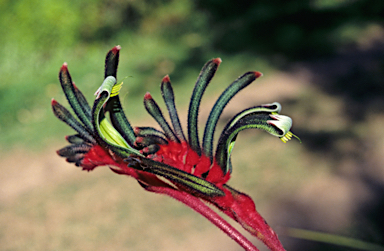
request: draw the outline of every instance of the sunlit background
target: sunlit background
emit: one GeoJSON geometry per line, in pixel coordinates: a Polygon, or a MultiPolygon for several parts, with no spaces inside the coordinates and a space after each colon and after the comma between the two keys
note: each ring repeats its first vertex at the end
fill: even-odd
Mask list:
{"type": "MultiPolygon", "coordinates": [[[[202,126],[215,99],[237,77],[250,70],[262,71],[265,75],[239,94],[225,110],[219,129],[237,112],[250,106],[277,101],[283,105],[282,113],[294,119],[293,132],[303,140],[301,144],[295,140],[285,144],[263,132],[249,129],[239,135],[233,155],[233,174],[229,184],[253,197],[259,211],[276,231],[287,250],[352,250],[348,247],[294,238],[288,227],[322,232],[384,246],[384,94],[384,0],[278,0],[274,1],[220,0],[84,0],[2,0],[0,6],[0,250],[170,250],[242,250],[239,246],[199,215],[172,199],[146,192],[131,178],[114,174],[107,168],[101,167],[90,173],[84,172],[57,156],[55,151],[66,145],[64,136],[74,132],[53,116],[50,106],[51,97],[67,105],[57,77],[62,62],[67,62],[74,81],[92,103],[94,90],[102,83],[105,53],[115,45],[121,45],[118,79],[125,81],[121,93],[125,111],[134,126],[155,125],[143,107],[142,98],[147,90],[161,103],[159,85],[164,75],[169,74],[175,91],[178,108],[185,125],[188,100],[199,72],[204,63],[215,56],[224,60],[204,97],[200,120],[202,126]]],[[[266,250],[256,238],[248,237],[262,250],[266,250]]]]}

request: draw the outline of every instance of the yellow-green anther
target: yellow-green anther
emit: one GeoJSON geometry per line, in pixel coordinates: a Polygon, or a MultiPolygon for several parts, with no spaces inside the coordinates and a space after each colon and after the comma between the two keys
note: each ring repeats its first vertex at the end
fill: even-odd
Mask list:
{"type": "Polygon", "coordinates": [[[120,83],[114,85],[111,92],[110,97],[113,97],[118,95],[122,87],[123,83],[124,82],[120,82],[120,83]]]}
{"type": "Polygon", "coordinates": [[[292,137],[295,137],[301,144],[301,139],[297,136],[292,133],[293,132],[288,131],[284,136],[280,138],[283,143],[285,143],[292,139],[292,137]]]}

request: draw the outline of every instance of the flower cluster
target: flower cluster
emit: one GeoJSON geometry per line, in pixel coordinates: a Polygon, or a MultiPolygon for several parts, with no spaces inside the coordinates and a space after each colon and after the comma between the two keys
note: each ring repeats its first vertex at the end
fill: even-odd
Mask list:
{"type": "Polygon", "coordinates": [[[65,137],[69,145],[56,152],[68,161],[89,171],[98,166],[108,165],[115,173],[131,176],[147,191],[168,195],[185,204],[204,216],[242,246],[246,250],[258,250],[255,246],[219,215],[207,205],[213,205],[238,223],[264,243],[271,250],[284,250],[276,234],[256,210],[253,200],[247,195],[234,189],[226,184],[232,172],[231,153],[238,133],[244,129],[253,128],[261,129],[279,138],[284,142],[290,140],[293,135],[290,131],[292,124],[291,118],[279,114],[281,107],[279,103],[266,104],[245,109],[236,115],[227,123],[220,136],[214,153],[213,140],[217,123],[224,108],[237,93],[262,75],[258,72],[246,72],[226,88],[214,105],[207,120],[202,140],[200,143],[198,128],[198,115],[200,103],[205,90],[221,63],[221,58],[212,59],[204,65],[196,82],[190,101],[188,114],[187,135],[184,134],[175,105],[173,91],[169,77],[165,76],[161,83],[161,92],[168,111],[171,123],[167,122],[161,110],[149,93],[144,95],[144,105],[149,114],[156,120],[162,130],[151,127],[132,127],[125,115],[118,95],[122,84],[116,81],[120,46],[116,46],[109,51],[106,57],[104,81],[95,94],[96,98],[91,108],[84,96],[72,81],[66,62],[61,68],[59,75],[60,82],[67,99],[76,116],[72,115],[66,108],[53,99],[52,104],[53,111],[56,116],[75,130],[76,134],[65,137]]]}

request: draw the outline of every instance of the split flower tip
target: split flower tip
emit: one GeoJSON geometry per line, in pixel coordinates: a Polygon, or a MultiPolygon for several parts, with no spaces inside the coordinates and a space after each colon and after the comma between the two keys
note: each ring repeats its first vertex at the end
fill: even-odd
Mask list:
{"type": "Polygon", "coordinates": [[[162,79],[162,83],[169,83],[170,82],[170,78],[169,75],[167,75],[162,79]]]}
{"type": "Polygon", "coordinates": [[[139,134],[140,130],[140,128],[136,127],[134,127],[133,130],[134,134],[137,135],[139,134]]]}
{"type": "Polygon", "coordinates": [[[212,60],[214,64],[215,63],[216,65],[220,65],[222,61],[221,58],[216,58],[212,60]]]}
{"type": "Polygon", "coordinates": [[[60,71],[68,71],[68,66],[67,62],[64,62],[60,69],[60,71]]]}
{"type": "Polygon", "coordinates": [[[116,46],[111,49],[111,52],[115,54],[116,54],[121,50],[121,46],[119,45],[116,46]]]}
{"type": "Polygon", "coordinates": [[[51,106],[57,106],[58,102],[53,98],[51,100],[51,106]]]}
{"type": "Polygon", "coordinates": [[[260,72],[256,71],[252,72],[254,73],[256,79],[257,78],[262,77],[264,75],[260,72]]]}
{"type": "MultiPolygon", "coordinates": [[[[136,137],[135,142],[134,143],[136,147],[137,145],[142,143],[144,139],[143,137],[136,137]]],[[[138,134],[138,131],[137,132],[138,134]]]]}
{"type": "Polygon", "coordinates": [[[148,91],[144,96],[144,100],[152,100],[153,99],[150,93],[148,91]]]}
{"type": "MultiPolygon", "coordinates": [[[[65,135],[65,139],[68,143],[70,140],[70,136],[68,134],[66,137],[65,135]]],[[[58,153],[58,151],[55,152],[58,153]]]]}

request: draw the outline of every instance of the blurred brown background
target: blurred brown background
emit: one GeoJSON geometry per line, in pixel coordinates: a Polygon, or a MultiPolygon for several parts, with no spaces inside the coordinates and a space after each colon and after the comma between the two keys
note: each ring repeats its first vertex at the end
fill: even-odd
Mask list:
{"type": "MultiPolygon", "coordinates": [[[[199,215],[170,198],[145,192],[133,179],[114,174],[107,168],[99,168],[87,174],[56,155],[55,151],[65,145],[64,137],[73,131],[55,118],[50,109],[50,98],[54,98],[66,105],[56,74],[63,62],[67,62],[74,81],[92,102],[94,92],[102,82],[104,58],[107,51],[117,44],[122,46],[118,78],[125,78],[122,93],[125,110],[132,124],[138,126],[155,124],[144,111],[141,98],[148,90],[160,102],[159,84],[164,75],[169,74],[173,84],[180,113],[185,125],[188,100],[199,72],[205,62],[216,56],[224,60],[204,97],[200,120],[203,124],[215,99],[238,76],[249,70],[262,71],[264,75],[234,99],[225,110],[219,127],[239,111],[250,106],[277,101],[283,105],[282,113],[294,118],[293,132],[301,138],[302,144],[294,140],[286,144],[262,132],[250,129],[239,135],[233,155],[233,173],[229,184],[253,197],[259,211],[276,231],[287,250],[351,250],[351,248],[294,238],[287,234],[286,228],[292,227],[334,234],[384,246],[384,140],[384,26],[384,2],[379,0],[229,1],[161,0],[157,1],[119,0],[68,1],[6,0],[0,2],[0,75],[2,79],[0,83],[0,250],[242,250],[239,246],[199,215]]],[[[262,250],[266,250],[255,238],[249,237],[262,250]]]]}

